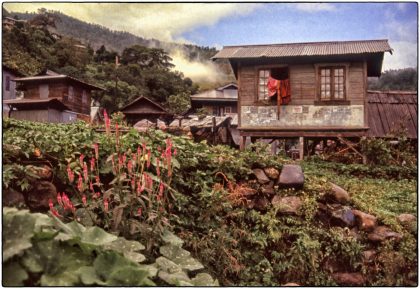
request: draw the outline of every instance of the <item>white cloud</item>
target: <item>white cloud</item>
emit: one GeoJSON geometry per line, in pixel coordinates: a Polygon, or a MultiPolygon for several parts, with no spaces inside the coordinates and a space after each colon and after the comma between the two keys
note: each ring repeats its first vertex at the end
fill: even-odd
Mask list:
{"type": "Polygon", "coordinates": [[[29,12],[35,11],[39,8],[43,7],[51,10],[58,10],[66,14],[88,22],[99,24],[115,30],[124,30],[139,36],[158,39],[164,41],[178,41],[182,42],[186,41],[181,35],[198,27],[214,25],[223,18],[247,15],[262,4],[238,3],[154,3],[45,3],[5,3],[5,8],[10,11],[29,12]]]}
{"type": "Polygon", "coordinates": [[[329,3],[298,3],[296,4],[291,4],[297,9],[306,12],[311,12],[330,11],[335,11],[336,9],[337,8],[333,5],[329,3]]]}
{"type": "Polygon", "coordinates": [[[219,81],[221,76],[220,72],[214,64],[210,61],[206,62],[202,62],[194,60],[190,60],[186,58],[185,54],[181,51],[177,50],[178,51],[171,51],[170,55],[173,60],[172,62],[175,66],[174,70],[181,71],[185,76],[190,78],[196,82],[207,81],[211,82],[212,81],[219,81]]]}
{"type": "Polygon", "coordinates": [[[393,54],[385,53],[383,65],[383,71],[391,69],[397,69],[411,67],[417,67],[417,63],[418,53],[417,43],[415,43],[404,41],[390,41],[390,45],[393,49],[393,54]]]}
{"type": "MultiPolygon", "coordinates": [[[[397,19],[395,10],[385,10],[382,28],[383,32],[388,37],[390,45],[394,50],[392,55],[385,53],[383,65],[383,70],[404,68],[409,67],[417,67],[418,60],[417,31],[417,21],[410,21],[397,19]]],[[[403,9],[399,6],[395,6],[400,10],[403,9]]]]}

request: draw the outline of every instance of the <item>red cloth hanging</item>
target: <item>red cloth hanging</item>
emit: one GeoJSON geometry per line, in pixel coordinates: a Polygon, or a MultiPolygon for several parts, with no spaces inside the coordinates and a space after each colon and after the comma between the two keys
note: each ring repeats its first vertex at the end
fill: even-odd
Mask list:
{"type": "Polygon", "coordinates": [[[281,80],[280,79],[279,92],[281,99],[281,104],[287,104],[291,101],[290,84],[289,79],[284,79],[286,80],[281,80]]]}
{"type": "Polygon", "coordinates": [[[279,80],[275,79],[270,76],[269,76],[267,84],[268,94],[269,98],[270,97],[274,96],[277,92],[278,90],[279,80]]]}

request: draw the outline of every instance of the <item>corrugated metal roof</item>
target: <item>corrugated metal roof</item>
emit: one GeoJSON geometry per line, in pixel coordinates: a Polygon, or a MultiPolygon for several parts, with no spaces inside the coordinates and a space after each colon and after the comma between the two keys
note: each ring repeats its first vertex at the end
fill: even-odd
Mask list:
{"type": "Polygon", "coordinates": [[[401,131],[401,128],[406,129],[408,138],[418,139],[418,127],[417,104],[417,92],[397,91],[368,91],[368,121],[369,125],[368,136],[373,137],[384,137],[391,136],[393,133],[401,131]]]}
{"type": "Polygon", "coordinates": [[[238,98],[237,85],[232,83],[227,85],[217,88],[213,90],[206,91],[193,95],[191,95],[191,99],[194,100],[222,100],[237,101],[238,98]]]}
{"type": "Polygon", "coordinates": [[[28,107],[32,108],[36,107],[33,105],[50,105],[64,110],[65,109],[69,109],[61,100],[60,98],[35,99],[18,98],[16,99],[11,99],[3,100],[3,104],[7,104],[17,108],[28,108],[28,107]]]}
{"type": "Polygon", "coordinates": [[[68,79],[73,81],[84,85],[89,87],[93,90],[105,90],[104,88],[94,85],[88,83],[67,75],[59,74],[53,75],[55,74],[46,74],[48,75],[43,75],[26,77],[16,78],[12,79],[12,81],[19,82],[34,82],[48,80],[68,79]]]}
{"type": "MultiPolygon", "coordinates": [[[[186,118],[181,120],[181,127],[184,128],[190,127],[203,128],[211,128],[213,125],[213,118],[215,118],[215,123],[216,127],[220,126],[220,125],[230,118],[231,121],[232,117],[228,116],[218,117],[220,116],[205,116],[204,118],[200,118],[197,116],[190,116],[190,118],[186,118]]],[[[172,127],[179,127],[179,120],[177,119],[173,121],[172,121],[169,126],[172,127]]]]}
{"type": "Polygon", "coordinates": [[[346,41],[324,42],[296,43],[279,44],[257,45],[231,46],[226,46],[214,56],[211,59],[254,58],[269,58],[288,57],[311,56],[343,55],[350,54],[376,53],[385,52],[392,52],[392,48],[388,45],[388,40],[364,40],[360,41],[346,41]]]}

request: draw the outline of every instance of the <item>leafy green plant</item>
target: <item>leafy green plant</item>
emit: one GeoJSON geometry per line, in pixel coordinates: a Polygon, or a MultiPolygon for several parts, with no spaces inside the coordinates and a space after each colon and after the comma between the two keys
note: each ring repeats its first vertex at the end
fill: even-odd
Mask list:
{"type": "Polygon", "coordinates": [[[195,272],[204,267],[191,256],[189,252],[182,249],[183,241],[167,230],[161,238],[167,243],[161,247],[162,256],[157,258],[155,263],[143,264],[146,259],[140,252],[146,248],[141,243],[124,239],[108,233],[97,227],[85,227],[76,222],[65,224],[55,217],[52,218],[40,213],[32,214],[25,210],[19,210],[12,208],[3,208],[4,231],[3,240],[3,266],[4,272],[11,273],[3,278],[3,286],[20,286],[24,285],[59,286],[152,286],[158,284],[208,286],[219,284],[210,275],[200,272],[191,279],[186,272],[195,272]],[[165,264],[174,264],[170,270],[165,264]]]}

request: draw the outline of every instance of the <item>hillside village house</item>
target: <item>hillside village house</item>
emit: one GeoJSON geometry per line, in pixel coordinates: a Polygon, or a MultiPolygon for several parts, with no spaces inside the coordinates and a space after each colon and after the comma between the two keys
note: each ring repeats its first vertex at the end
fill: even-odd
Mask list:
{"type": "MultiPolygon", "coordinates": [[[[4,100],[15,99],[16,97],[16,83],[12,80],[17,77],[21,77],[23,75],[19,73],[19,72],[4,65],[2,65],[2,99],[4,100]]],[[[7,114],[9,110],[9,106],[4,104],[3,105],[3,114],[7,114]]]]}
{"type": "Polygon", "coordinates": [[[138,122],[143,120],[147,120],[152,123],[157,124],[158,120],[164,121],[168,122],[172,115],[164,108],[162,106],[148,98],[143,96],[140,96],[122,108],[121,111],[125,116],[126,120],[129,124],[134,125],[138,122]]]}
{"type": "Polygon", "coordinates": [[[91,91],[96,90],[103,90],[102,88],[89,84],[75,78],[65,75],[60,74],[47,70],[44,75],[16,78],[14,80],[17,86],[17,90],[21,93],[22,97],[14,99],[3,100],[3,104],[7,104],[10,108],[9,117],[19,119],[43,122],[66,123],[75,121],[79,119],[90,121],[91,91]]]}
{"type": "Polygon", "coordinates": [[[346,41],[260,45],[226,46],[211,59],[228,59],[238,82],[238,127],[241,138],[241,149],[245,144],[246,137],[257,138],[278,138],[299,137],[302,158],[304,138],[335,137],[360,137],[367,134],[369,128],[367,104],[367,78],[371,76],[380,77],[385,52],[393,52],[387,40],[368,40],[364,41],[346,41]]]}
{"type": "Polygon", "coordinates": [[[230,83],[228,84],[217,88],[213,90],[205,91],[191,96],[191,110],[194,114],[198,109],[204,108],[210,115],[217,116],[225,116],[226,114],[237,113],[238,87],[235,83],[230,83]]]}

